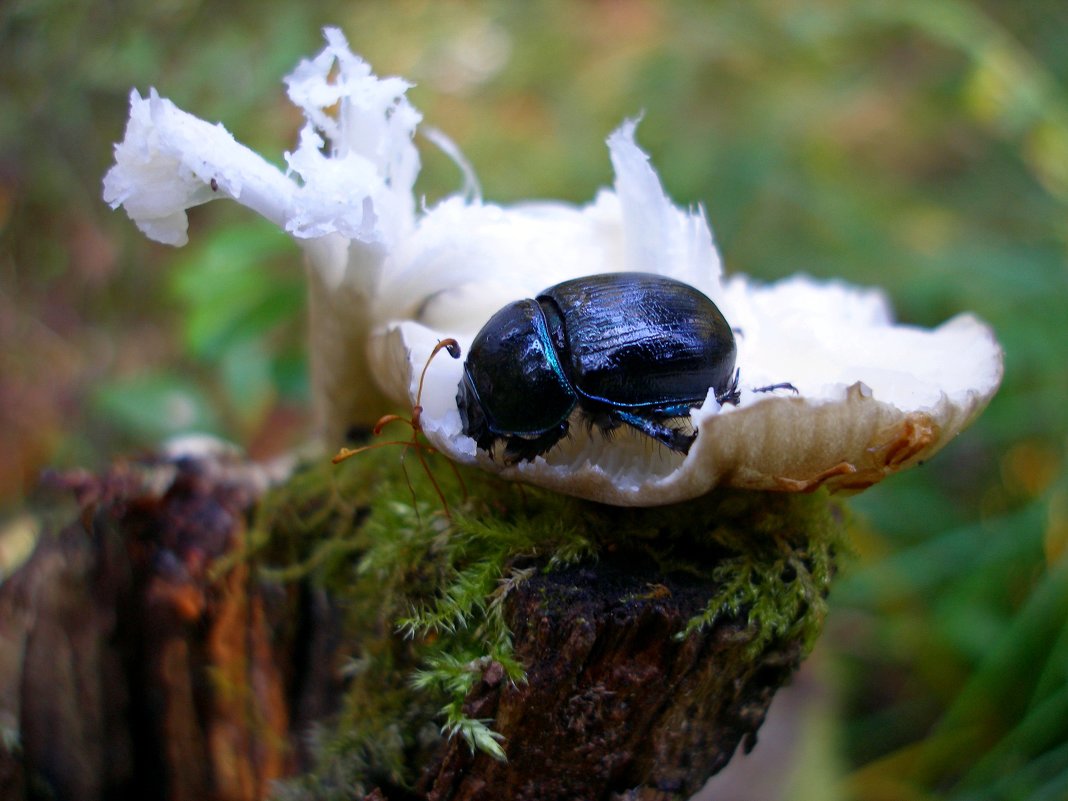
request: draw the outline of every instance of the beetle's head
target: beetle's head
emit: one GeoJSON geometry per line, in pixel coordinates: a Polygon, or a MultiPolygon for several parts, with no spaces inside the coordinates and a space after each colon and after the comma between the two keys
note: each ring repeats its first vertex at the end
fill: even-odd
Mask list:
{"type": "Polygon", "coordinates": [[[491,450],[497,437],[493,431],[487,423],[481,400],[465,365],[462,378],[459,384],[456,398],[457,406],[460,415],[463,432],[476,441],[477,447],[483,450],[491,450]]]}
{"type": "Polygon", "coordinates": [[[464,366],[464,373],[458,387],[457,402],[464,433],[474,439],[479,448],[489,451],[498,439],[513,438],[536,439],[560,428],[575,406],[576,396],[549,335],[541,308],[536,301],[527,299],[507,305],[491,317],[472,342],[464,366]]]}

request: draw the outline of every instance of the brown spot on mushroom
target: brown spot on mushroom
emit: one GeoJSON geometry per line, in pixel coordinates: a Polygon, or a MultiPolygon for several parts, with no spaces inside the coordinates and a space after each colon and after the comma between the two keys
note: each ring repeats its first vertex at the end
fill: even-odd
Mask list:
{"type": "Polygon", "coordinates": [[[940,440],[940,428],[930,415],[925,413],[912,413],[879,431],[871,440],[876,443],[866,449],[872,461],[864,467],[845,462],[828,469],[806,481],[777,479],[784,489],[808,492],[825,485],[833,491],[855,492],[865,489],[879,482],[888,475],[902,469],[940,440]]]}
{"type": "Polygon", "coordinates": [[[902,422],[896,425],[888,432],[882,432],[882,443],[868,447],[868,452],[874,456],[878,464],[891,470],[897,470],[939,440],[940,429],[931,416],[925,413],[913,413],[906,416],[902,422]]]}
{"type": "Polygon", "coordinates": [[[810,492],[814,491],[831,479],[843,476],[857,474],[857,466],[844,461],[827,469],[808,479],[795,479],[784,477],[776,477],[776,481],[783,490],[793,492],[810,492]]]}

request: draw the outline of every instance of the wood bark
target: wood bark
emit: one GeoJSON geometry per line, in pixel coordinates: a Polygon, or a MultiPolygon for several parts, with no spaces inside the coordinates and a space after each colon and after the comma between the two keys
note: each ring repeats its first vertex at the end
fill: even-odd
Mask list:
{"type": "MultiPolygon", "coordinates": [[[[0,586],[0,724],[10,735],[0,747],[0,797],[14,801],[35,799],[252,801],[268,797],[272,781],[304,769],[308,729],[336,711],[343,686],[338,647],[341,628],[330,598],[303,586],[262,583],[240,560],[217,574],[211,566],[241,547],[249,517],[265,484],[254,467],[212,458],[116,466],[102,476],[71,474],[51,478],[52,492],[73,497],[68,522],[45,535],[29,562],[0,586]]],[[[619,553],[590,564],[536,574],[509,594],[506,614],[528,679],[511,684],[499,665],[489,664],[464,709],[505,736],[507,763],[476,753],[460,738],[444,741],[413,789],[380,786],[369,799],[440,801],[487,799],[685,799],[742,746],[751,745],[774,693],[798,665],[803,650],[799,642],[773,642],[753,658],[748,627],[733,619],[681,640],[674,636],[709,598],[709,588],[694,580],[658,574],[647,560],[619,553]]]]}
{"type": "Polygon", "coordinates": [[[711,630],[679,640],[674,636],[707,602],[707,586],[659,575],[640,559],[623,557],[541,574],[521,584],[510,605],[508,618],[516,637],[517,655],[527,667],[527,681],[518,685],[507,682],[501,670],[491,666],[466,702],[469,717],[494,720],[493,728],[506,738],[507,763],[472,753],[463,741],[454,738],[424,779],[423,789],[430,801],[474,801],[484,799],[686,799],[696,792],[714,772],[726,765],[740,743],[751,748],[774,693],[800,663],[801,645],[797,642],[776,643],[753,658],[747,651],[753,633],[737,621],[726,621],[711,630]]]}
{"type": "Polygon", "coordinates": [[[43,537],[32,558],[0,588],[0,643],[7,654],[0,689],[18,729],[18,777],[6,798],[227,800],[242,801],[266,797],[269,782],[293,769],[287,741],[293,712],[286,698],[285,671],[293,656],[285,638],[285,614],[269,619],[291,601],[251,587],[248,566],[239,564],[216,580],[208,571],[213,561],[235,549],[256,494],[251,483],[226,479],[217,464],[189,462],[116,467],[103,477],[74,474],[50,479],[55,491],[74,494],[77,506],[72,522],[43,537]]]}

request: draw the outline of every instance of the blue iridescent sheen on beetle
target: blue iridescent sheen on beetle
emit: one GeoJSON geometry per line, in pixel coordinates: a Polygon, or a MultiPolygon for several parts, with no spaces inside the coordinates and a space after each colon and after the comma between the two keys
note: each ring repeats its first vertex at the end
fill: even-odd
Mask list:
{"type": "Polygon", "coordinates": [[[536,298],[515,301],[495,313],[476,336],[467,355],[456,399],[464,431],[487,453],[503,440],[505,462],[529,460],[548,451],[567,434],[575,411],[588,427],[607,433],[625,424],[680,453],[688,453],[697,433],[671,426],[672,421],[688,417],[692,408],[703,403],[711,387],[720,403],[738,403],[736,347],[732,330],[715,304],[698,290],[679,281],[648,273],[611,273],[565,281],[543,291],[536,298]]]}

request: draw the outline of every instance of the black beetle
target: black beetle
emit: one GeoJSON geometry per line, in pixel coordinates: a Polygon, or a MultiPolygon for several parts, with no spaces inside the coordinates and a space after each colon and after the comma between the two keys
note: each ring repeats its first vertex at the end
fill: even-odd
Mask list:
{"type": "Polygon", "coordinates": [[[715,304],[692,286],[660,275],[630,272],[595,275],[562,282],[543,291],[535,298],[513,302],[494,314],[472,341],[456,397],[464,433],[474,439],[478,447],[491,453],[497,441],[505,442],[505,462],[513,463],[545,453],[567,433],[575,406],[588,426],[607,432],[627,424],[675,451],[687,454],[697,434],[669,426],[671,420],[690,416],[690,409],[703,403],[710,387],[722,404],[739,402],[735,339],[732,330],[715,304]]]}

